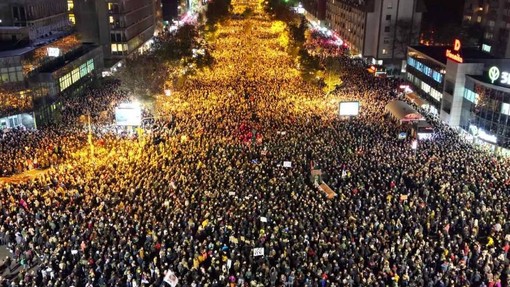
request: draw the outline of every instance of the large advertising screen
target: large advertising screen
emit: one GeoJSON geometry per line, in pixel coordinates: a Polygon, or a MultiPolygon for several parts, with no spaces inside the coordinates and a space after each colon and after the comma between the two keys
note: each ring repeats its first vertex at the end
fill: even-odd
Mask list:
{"type": "Polygon", "coordinates": [[[132,103],[120,104],[115,110],[115,116],[116,124],[122,126],[140,126],[142,121],[142,115],[141,108],[139,104],[132,103]]]}
{"type": "Polygon", "coordinates": [[[348,102],[340,102],[339,111],[339,115],[342,116],[357,116],[359,113],[359,102],[357,101],[350,101],[348,102]]]}

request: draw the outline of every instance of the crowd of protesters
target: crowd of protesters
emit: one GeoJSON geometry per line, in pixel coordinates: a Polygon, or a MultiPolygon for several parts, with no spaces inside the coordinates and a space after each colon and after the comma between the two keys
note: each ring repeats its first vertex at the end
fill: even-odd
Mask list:
{"type": "Polygon", "coordinates": [[[45,168],[65,162],[70,153],[74,152],[81,146],[80,140],[86,138],[82,133],[89,118],[92,123],[103,122],[112,122],[114,115],[114,109],[120,103],[128,100],[127,92],[119,90],[119,83],[115,81],[108,81],[99,89],[91,89],[82,97],[69,98],[63,101],[63,106],[59,114],[60,122],[47,128],[35,129],[20,127],[13,129],[0,130],[0,177],[16,174],[39,168],[45,168]]]}
{"type": "Polygon", "coordinates": [[[510,167],[508,162],[479,151],[459,138],[454,131],[436,122],[433,140],[420,141],[417,150],[411,149],[411,139],[399,140],[397,136],[403,129],[384,114],[384,105],[395,97],[396,81],[374,77],[346,57],[340,59],[343,68],[342,85],[337,91],[326,95],[315,85],[302,80],[280,37],[285,31],[276,30],[271,20],[254,7],[254,17],[226,20],[219,28],[213,42],[215,65],[210,71],[199,71],[187,79],[183,88],[157,104],[161,120],[154,120],[146,131],[128,138],[107,132],[95,133],[96,149],[92,152],[87,149],[87,131],[76,122],[85,105],[95,114],[104,110],[111,121],[112,103],[126,97],[112,85],[65,106],[63,117],[73,135],[65,133],[64,125],[49,131],[49,139],[34,132],[27,132],[21,137],[31,154],[26,154],[9,139],[5,141],[6,159],[38,157],[39,153],[57,147],[57,161],[39,178],[25,183],[3,184],[0,195],[0,239],[13,253],[22,270],[13,278],[1,278],[1,286],[165,286],[165,276],[173,272],[183,286],[509,286],[510,217],[509,213],[510,167]],[[310,161],[322,169],[325,181],[339,196],[329,201],[310,181],[310,161]],[[361,115],[351,120],[336,117],[339,100],[360,100],[361,115]],[[254,253],[254,248],[263,248],[263,254],[254,253]]]}

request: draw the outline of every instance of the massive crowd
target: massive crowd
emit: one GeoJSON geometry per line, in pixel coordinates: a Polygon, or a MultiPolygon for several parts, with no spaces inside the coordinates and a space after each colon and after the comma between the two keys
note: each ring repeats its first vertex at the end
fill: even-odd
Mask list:
{"type": "Polygon", "coordinates": [[[95,129],[96,148],[92,156],[87,149],[86,129],[76,121],[86,107],[105,112],[111,121],[111,103],[126,99],[112,84],[64,107],[64,125],[46,131],[22,132],[21,139],[2,140],[3,150],[11,151],[1,156],[13,163],[57,148],[47,172],[39,178],[25,183],[3,184],[0,195],[0,241],[10,248],[23,269],[13,278],[2,278],[1,286],[161,286],[170,270],[184,286],[509,286],[510,219],[507,200],[510,187],[510,163],[479,151],[463,141],[450,129],[436,122],[434,139],[420,142],[417,151],[411,149],[409,140],[398,140],[398,133],[403,129],[384,114],[384,105],[395,96],[396,81],[373,77],[346,57],[340,59],[344,69],[342,88],[326,96],[316,85],[303,81],[293,59],[286,51],[285,30],[255,8],[251,18],[228,20],[219,27],[212,44],[216,64],[211,70],[199,71],[187,79],[183,89],[158,102],[159,120],[154,120],[143,135],[126,138],[99,128],[95,129]],[[309,182],[310,160],[322,168],[325,180],[339,196],[329,201],[309,182]],[[350,120],[336,117],[339,100],[358,100],[362,102],[361,115],[350,120]],[[28,145],[30,153],[24,153],[19,146],[28,145]],[[254,253],[254,248],[263,248],[263,254],[254,253]]]}

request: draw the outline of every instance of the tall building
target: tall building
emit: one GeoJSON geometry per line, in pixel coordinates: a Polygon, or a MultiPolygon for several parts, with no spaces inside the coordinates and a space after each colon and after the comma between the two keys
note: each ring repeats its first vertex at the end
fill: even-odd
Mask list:
{"type": "MultiPolygon", "coordinates": [[[[4,34],[9,34],[5,30],[11,27],[17,27],[16,37],[24,37],[32,41],[43,36],[47,36],[57,30],[65,29],[69,26],[69,22],[67,14],[66,0],[54,0],[50,1],[42,0],[2,0],[0,3],[0,31],[4,34]]],[[[13,35],[13,40],[16,38],[13,35]]]]}
{"type": "Polygon", "coordinates": [[[73,10],[72,0],[2,0],[0,6],[0,129],[22,126],[29,128],[57,120],[60,108],[60,97],[65,94],[73,94],[81,89],[95,76],[97,70],[103,66],[102,50],[97,45],[81,45],[77,35],[72,33],[70,17],[73,10]]]}
{"type": "Polygon", "coordinates": [[[453,46],[415,46],[409,47],[407,57],[407,64],[405,77],[409,84],[407,97],[426,111],[437,116],[445,123],[455,128],[469,141],[502,155],[510,156],[510,59],[503,59],[495,57],[475,47],[463,47],[461,40],[455,40],[453,46]]]}
{"type": "Polygon", "coordinates": [[[509,15],[510,7],[510,1],[506,0],[498,0],[494,1],[482,0],[466,0],[464,8],[463,24],[466,28],[477,27],[480,34],[478,43],[483,51],[488,52],[497,57],[510,58],[510,19],[509,15]]]}
{"type": "Polygon", "coordinates": [[[112,62],[117,61],[133,53],[144,49],[144,45],[153,37],[156,30],[156,13],[157,9],[161,9],[160,1],[150,0],[74,0],[74,12],[76,20],[76,28],[84,43],[94,43],[103,47],[104,57],[112,62]]]}
{"type": "Polygon", "coordinates": [[[327,0],[305,0],[301,2],[301,3],[304,9],[316,20],[321,21],[325,20],[326,16],[326,10],[327,6],[326,4],[327,0]]]}
{"type": "Polygon", "coordinates": [[[407,46],[418,42],[422,16],[425,9],[423,1],[419,0],[327,0],[326,17],[327,25],[339,35],[349,46],[353,54],[366,58],[373,64],[399,67],[405,57],[407,46]]]}

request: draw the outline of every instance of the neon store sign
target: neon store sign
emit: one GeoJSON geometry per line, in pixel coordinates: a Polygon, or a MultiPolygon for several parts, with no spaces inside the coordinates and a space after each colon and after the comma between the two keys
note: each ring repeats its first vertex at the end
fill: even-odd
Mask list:
{"type": "Polygon", "coordinates": [[[488,71],[488,76],[491,81],[494,84],[496,82],[500,84],[506,85],[510,85],[510,72],[505,71],[501,71],[497,66],[492,66],[488,71]]]}
{"type": "Polygon", "coordinates": [[[463,59],[460,55],[461,44],[460,40],[456,39],[455,39],[454,43],[453,52],[451,49],[447,49],[446,52],[446,57],[459,63],[463,63],[463,59]]]}

